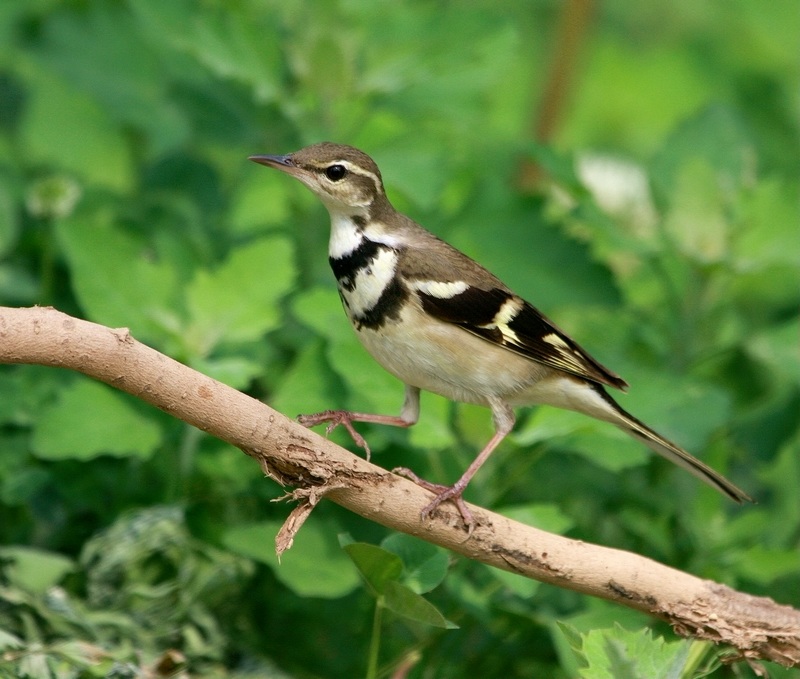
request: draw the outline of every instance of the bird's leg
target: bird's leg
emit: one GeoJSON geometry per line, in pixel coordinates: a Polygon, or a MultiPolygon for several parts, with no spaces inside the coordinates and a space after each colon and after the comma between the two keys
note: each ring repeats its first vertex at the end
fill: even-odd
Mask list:
{"type": "Polygon", "coordinates": [[[421,392],[418,388],[406,385],[405,397],[401,414],[397,416],[380,415],[340,410],[329,410],[314,414],[297,416],[298,422],[306,427],[310,427],[327,422],[326,434],[330,434],[337,426],[343,426],[351,436],[356,444],[364,449],[366,453],[366,458],[369,462],[371,451],[365,439],[354,429],[352,422],[361,422],[374,423],[407,428],[418,422],[420,406],[419,401],[421,392]]]}
{"type": "Polygon", "coordinates": [[[490,399],[489,404],[492,410],[495,429],[495,433],[488,443],[473,461],[455,484],[451,486],[446,486],[425,481],[407,468],[395,468],[393,472],[410,479],[423,488],[432,492],[435,496],[432,502],[423,508],[420,515],[422,520],[426,520],[443,502],[450,500],[455,504],[460,513],[469,534],[473,532],[475,525],[474,517],[464,501],[462,495],[470,481],[490,455],[512,429],[515,421],[514,410],[506,403],[497,399],[490,399]]]}

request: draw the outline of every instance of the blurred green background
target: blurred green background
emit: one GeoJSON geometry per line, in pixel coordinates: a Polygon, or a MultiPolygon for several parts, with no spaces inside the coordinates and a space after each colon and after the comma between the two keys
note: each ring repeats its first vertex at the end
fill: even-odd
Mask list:
{"type": "MultiPolygon", "coordinates": [[[[468,500],[571,537],[634,551],[748,592],[800,607],[800,428],[799,304],[800,300],[800,6],[792,0],[765,3],[493,1],[448,2],[249,0],[4,0],[0,5],[0,303],[11,306],[46,305],[110,326],[128,326],[136,338],[291,415],[332,407],[398,413],[403,389],[360,349],[342,313],[327,263],[328,217],[316,199],[296,182],[246,161],[251,153],[286,153],[322,139],[357,145],[377,159],[394,205],[491,268],[632,385],[622,405],[711,464],[759,500],[740,508],[605,425],[550,409],[531,410],[470,486],[468,500]]],[[[243,454],[108,387],[62,370],[5,365],[0,371],[0,672],[2,677],[208,677],[553,677],[754,676],[746,666],[718,667],[718,649],[678,640],[667,627],[625,609],[493,570],[389,532],[326,502],[319,506],[279,566],[272,540],[289,507],[269,502],[283,493],[243,454]],[[376,562],[392,577],[375,580],[376,562]]],[[[377,464],[410,466],[428,479],[453,481],[492,434],[488,411],[425,394],[421,422],[409,432],[362,425],[377,464]]],[[[771,677],[800,676],[770,665],[771,677]]]]}

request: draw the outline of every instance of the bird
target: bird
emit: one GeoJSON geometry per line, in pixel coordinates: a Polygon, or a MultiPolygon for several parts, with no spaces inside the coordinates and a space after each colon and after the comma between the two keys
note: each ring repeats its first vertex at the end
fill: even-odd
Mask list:
{"type": "Polygon", "coordinates": [[[369,457],[369,446],[353,426],[354,421],[409,428],[419,420],[421,390],[437,393],[453,401],[477,404],[490,408],[495,433],[456,482],[450,486],[426,481],[404,466],[393,470],[434,494],[433,500],[420,511],[421,520],[427,520],[444,501],[454,502],[470,535],[476,523],[462,496],[466,486],[515,425],[515,407],[544,404],[578,412],[612,424],[738,503],[752,500],[743,490],[624,410],[606,390],[606,386],[626,391],[628,383],[594,358],[529,302],[524,300],[487,269],[395,209],[387,197],[379,168],[372,157],[352,146],[322,141],[286,155],[252,155],[248,160],[278,170],[300,181],[318,197],[329,213],[331,225],[328,254],[344,310],[361,343],[372,357],[405,385],[404,401],[399,416],[333,410],[298,417],[306,427],[326,424],[328,433],[341,424],[369,457]]]}

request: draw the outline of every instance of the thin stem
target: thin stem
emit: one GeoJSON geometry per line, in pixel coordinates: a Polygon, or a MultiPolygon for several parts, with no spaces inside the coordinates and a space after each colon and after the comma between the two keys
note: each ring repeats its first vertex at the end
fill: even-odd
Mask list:
{"type": "Polygon", "coordinates": [[[370,643],[366,679],[377,679],[381,629],[383,611],[384,607],[383,600],[383,596],[378,596],[376,600],[370,643]]]}
{"type": "Polygon", "coordinates": [[[41,248],[40,271],[40,299],[39,303],[43,305],[51,305],[55,303],[55,265],[54,242],[54,221],[52,217],[43,217],[41,221],[41,248]]]}

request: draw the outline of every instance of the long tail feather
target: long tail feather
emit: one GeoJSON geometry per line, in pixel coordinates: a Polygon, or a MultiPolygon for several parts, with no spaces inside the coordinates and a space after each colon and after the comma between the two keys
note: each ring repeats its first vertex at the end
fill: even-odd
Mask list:
{"type": "Polygon", "coordinates": [[[613,409],[617,417],[609,420],[619,428],[642,442],[655,452],[683,468],[701,480],[737,502],[755,502],[750,496],[708,465],[693,456],[678,446],[663,437],[639,420],[622,409],[601,386],[596,389],[604,399],[613,409]]]}

